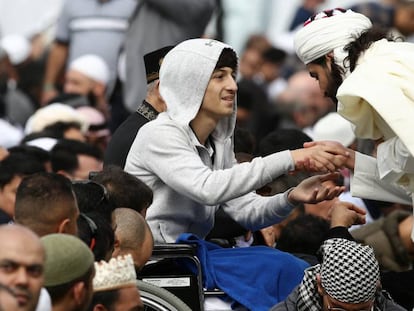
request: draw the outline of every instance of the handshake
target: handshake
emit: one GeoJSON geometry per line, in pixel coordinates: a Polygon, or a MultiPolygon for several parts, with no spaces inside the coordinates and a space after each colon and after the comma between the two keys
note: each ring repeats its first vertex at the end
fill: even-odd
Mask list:
{"type": "Polygon", "coordinates": [[[320,141],[316,142],[308,142],[304,144],[304,148],[300,149],[292,150],[291,154],[295,164],[295,171],[300,171],[304,170],[314,172],[320,172],[325,173],[330,172],[334,172],[340,169],[347,168],[353,170],[355,159],[355,151],[345,147],[340,143],[332,141],[320,141]]]}
{"type": "Polygon", "coordinates": [[[312,176],[304,180],[289,192],[288,197],[288,201],[293,205],[300,203],[316,203],[325,200],[330,200],[342,193],[346,188],[342,186],[332,186],[332,183],[327,183],[327,181],[335,181],[340,177],[338,170],[345,168],[353,170],[355,161],[355,151],[347,148],[337,142],[329,141],[322,141],[318,142],[308,142],[304,144],[304,148],[290,151],[295,165],[295,170],[289,173],[294,173],[300,171],[320,172],[325,174],[312,176]]]}

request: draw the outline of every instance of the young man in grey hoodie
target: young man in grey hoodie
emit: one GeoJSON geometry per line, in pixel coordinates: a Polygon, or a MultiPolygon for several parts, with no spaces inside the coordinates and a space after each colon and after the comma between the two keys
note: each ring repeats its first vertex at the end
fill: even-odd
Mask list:
{"type": "Polygon", "coordinates": [[[316,171],[328,172],[342,166],[349,154],[341,153],[334,147],[320,146],[316,148],[279,152],[268,156],[255,158],[251,163],[236,164],[233,149],[233,138],[236,116],[236,93],[237,55],[231,47],[218,41],[207,39],[192,39],[180,43],[167,54],[160,69],[160,92],[167,105],[167,110],[159,115],[157,119],[144,125],[137,135],[127,157],[125,170],[139,178],[154,190],[154,200],[147,212],[147,220],[153,233],[155,242],[173,243],[181,233],[192,233],[203,239],[214,225],[214,214],[219,205],[234,219],[248,229],[256,230],[278,222],[289,214],[298,202],[316,202],[334,197],[342,191],[341,187],[328,188],[323,185],[324,181],[337,178],[336,174],[317,175],[306,180],[294,188],[283,193],[268,197],[257,195],[254,191],[284,173],[310,167],[316,171]]]}

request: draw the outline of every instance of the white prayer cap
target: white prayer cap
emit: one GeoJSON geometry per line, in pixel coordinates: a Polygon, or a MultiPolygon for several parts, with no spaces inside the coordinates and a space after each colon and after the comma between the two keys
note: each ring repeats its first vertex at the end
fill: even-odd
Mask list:
{"type": "Polygon", "coordinates": [[[108,83],[110,75],[110,71],[108,66],[104,60],[99,56],[92,54],[87,54],[77,58],[71,62],[69,66],[69,70],[74,70],[79,72],[83,74],[91,79],[104,84],[108,83]]]}
{"type": "Polygon", "coordinates": [[[307,64],[327,54],[337,48],[344,47],[349,43],[355,40],[365,31],[372,27],[371,21],[365,15],[350,10],[334,9],[324,11],[317,14],[306,21],[303,28],[298,31],[295,35],[294,41],[294,45],[296,53],[303,63],[307,64]]]}
{"type": "Polygon", "coordinates": [[[53,124],[57,122],[75,122],[80,124],[82,132],[86,132],[89,125],[87,121],[82,115],[73,108],[67,105],[60,103],[54,103],[38,109],[27,121],[25,127],[25,133],[28,134],[36,132],[40,132],[48,126],[53,124]]]}
{"type": "Polygon", "coordinates": [[[10,61],[13,65],[17,65],[22,63],[30,56],[31,50],[31,45],[28,39],[21,35],[14,34],[12,35],[8,35],[2,38],[0,42],[0,46],[6,53],[10,61]]]}
{"type": "Polygon", "coordinates": [[[336,112],[332,112],[323,117],[317,121],[313,128],[312,133],[312,137],[314,141],[328,140],[340,142],[342,144],[346,147],[348,147],[353,143],[356,138],[354,133],[353,126],[350,122],[337,113],[336,112]]]}
{"type": "Polygon", "coordinates": [[[95,262],[95,275],[93,281],[93,288],[94,292],[104,291],[117,289],[125,287],[136,286],[136,281],[137,277],[136,274],[133,260],[131,255],[128,254],[124,256],[119,256],[116,258],[112,258],[107,262],[103,261],[95,262]]]}

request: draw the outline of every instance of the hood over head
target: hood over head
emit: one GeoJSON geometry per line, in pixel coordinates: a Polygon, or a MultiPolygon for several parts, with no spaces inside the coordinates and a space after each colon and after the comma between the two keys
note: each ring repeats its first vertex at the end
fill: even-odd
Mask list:
{"type": "MultiPolygon", "coordinates": [[[[210,39],[191,39],[182,42],[176,46],[165,56],[160,69],[160,92],[167,105],[167,110],[166,112],[171,119],[184,126],[188,126],[190,121],[194,119],[201,106],[205,92],[218,60],[223,50],[227,48],[233,50],[230,46],[218,41],[210,39]]],[[[213,135],[216,137],[227,137],[232,134],[234,128],[236,116],[236,105],[235,103],[233,115],[220,121],[213,135]]]]}

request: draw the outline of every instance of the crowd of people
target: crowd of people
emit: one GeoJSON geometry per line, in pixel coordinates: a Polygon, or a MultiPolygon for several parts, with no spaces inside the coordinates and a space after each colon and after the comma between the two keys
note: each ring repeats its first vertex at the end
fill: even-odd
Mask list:
{"type": "Polygon", "coordinates": [[[393,6],[380,4],[316,11],[322,1],[304,1],[291,24],[293,52],[273,44],[263,33],[250,35],[240,55],[220,38],[205,37],[204,30],[219,6],[215,0],[135,1],[66,0],[57,23],[56,36],[41,60],[33,58],[30,39],[15,34],[0,39],[0,311],[144,310],[136,280],[149,273],[188,271],[188,266],[176,261],[149,262],[155,244],[188,243],[197,245],[206,289],[218,288],[226,292],[223,300],[211,300],[205,310],[414,310],[414,243],[413,208],[414,176],[414,142],[409,128],[414,115],[414,94],[410,81],[414,81],[414,44],[404,40],[414,29],[406,15],[414,6],[403,0],[393,6]],[[379,19],[386,11],[392,22],[379,19]],[[27,78],[36,73],[37,79],[27,78]]]}

